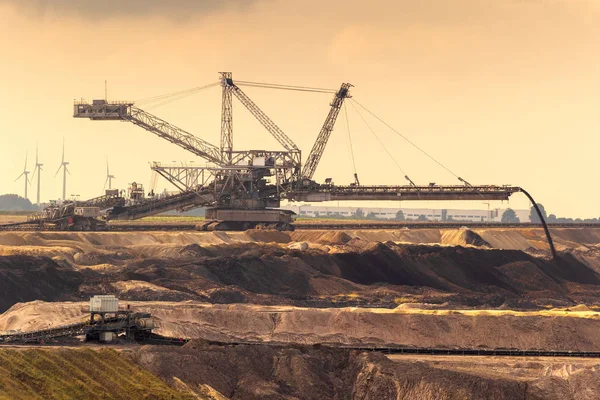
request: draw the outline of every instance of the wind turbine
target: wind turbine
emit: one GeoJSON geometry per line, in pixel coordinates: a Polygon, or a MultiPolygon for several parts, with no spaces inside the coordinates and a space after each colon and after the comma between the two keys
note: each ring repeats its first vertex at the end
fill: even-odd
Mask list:
{"type": "Polygon", "coordinates": [[[36,142],[36,161],[33,173],[34,178],[37,171],[37,192],[36,203],[39,207],[41,203],[40,204],[40,199],[41,177],[41,173],[43,164],[39,163],[38,156],[38,146],[36,142]]]}
{"type": "Polygon", "coordinates": [[[104,191],[106,188],[107,182],[108,184],[108,188],[109,190],[112,189],[112,179],[116,179],[116,177],[115,176],[110,174],[109,167],[108,159],[106,156],[106,169],[107,167],[106,174],[106,180],[104,186],[104,191]]]}
{"type": "Polygon", "coordinates": [[[24,198],[27,198],[28,196],[28,185],[29,183],[28,174],[31,172],[27,171],[27,153],[26,153],[24,170],[23,171],[15,180],[15,182],[24,176],[25,178],[25,183],[24,198]]]}
{"type": "Polygon", "coordinates": [[[65,161],[65,150],[64,139],[63,137],[63,142],[62,157],[61,164],[55,174],[55,178],[62,167],[63,171],[63,183],[62,200],[65,201],[66,199],[66,177],[68,172],[70,174],[67,167],[69,163],[65,161]]]}

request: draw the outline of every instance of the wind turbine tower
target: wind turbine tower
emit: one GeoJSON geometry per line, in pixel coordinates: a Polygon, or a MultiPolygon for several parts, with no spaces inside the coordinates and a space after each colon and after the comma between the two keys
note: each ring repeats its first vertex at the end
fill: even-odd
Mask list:
{"type": "Polygon", "coordinates": [[[36,203],[38,207],[41,205],[40,199],[41,177],[41,173],[43,164],[39,163],[38,152],[38,147],[36,143],[36,161],[33,173],[34,178],[37,171],[37,190],[36,203]]]}
{"type": "Polygon", "coordinates": [[[29,181],[28,176],[30,172],[28,171],[27,170],[27,153],[26,153],[24,170],[23,171],[15,180],[15,182],[24,176],[25,177],[25,181],[24,198],[26,198],[27,200],[28,194],[28,187],[29,181]]]}
{"type": "Polygon", "coordinates": [[[69,163],[65,161],[65,151],[64,138],[63,141],[63,146],[61,164],[55,174],[55,178],[57,175],[60,171],[62,167],[63,171],[63,186],[62,197],[62,201],[66,201],[66,181],[67,173],[71,174],[70,173],[67,167],[69,163]]]}
{"type": "Polygon", "coordinates": [[[109,167],[108,158],[106,157],[106,180],[104,185],[104,189],[106,189],[107,182],[108,184],[108,189],[112,189],[112,179],[116,179],[116,177],[115,176],[110,174],[109,167]]]}

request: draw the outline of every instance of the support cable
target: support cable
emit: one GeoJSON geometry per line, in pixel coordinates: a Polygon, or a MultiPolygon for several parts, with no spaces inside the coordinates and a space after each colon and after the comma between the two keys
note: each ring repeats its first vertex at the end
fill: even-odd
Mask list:
{"type": "Polygon", "coordinates": [[[358,178],[354,153],[350,129],[349,124],[349,120],[346,105],[344,102],[344,111],[348,136],[348,140],[351,158],[354,176],[355,178],[355,183],[359,184],[358,183],[358,178]]]}
{"type": "Polygon", "coordinates": [[[406,173],[399,164],[380,139],[375,132],[368,123],[357,108],[355,107],[353,103],[351,103],[357,113],[367,127],[376,138],[381,145],[384,150],[392,160],[396,166],[405,176],[405,178],[411,182],[406,173]]]}
{"type": "Polygon", "coordinates": [[[344,111],[348,136],[349,145],[351,157],[352,164],[353,168],[353,172],[356,174],[357,173],[355,159],[350,129],[349,124],[349,120],[346,106],[344,103],[344,111]]]}
{"type": "Polygon", "coordinates": [[[287,85],[264,83],[260,82],[242,81],[237,81],[236,79],[235,84],[241,86],[245,86],[265,88],[285,90],[300,91],[308,92],[327,93],[334,93],[337,91],[333,89],[319,88],[301,86],[287,85]]]}
{"type": "MultiPolygon", "coordinates": [[[[206,89],[220,84],[220,82],[216,82],[206,85],[164,94],[147,98],[142,99],[135,101],[136,105],[145,104],[150,104],[156,102],[163,102],[165,104],[171,101],[174,101],[179,99],[206,89]]],[[[162,104],[150,106],[152,107],[156,107],[163,104],[162,104]]]]}
{"type": "Polygon", "coordinates": [[[219,85],[219,83],[215,83],[208,85],[188,92],[173,98],[167,99],[163,101],[160,103],[148,106],[147,109],[154,109],[166,104],[188,97],[201,91],[205,89],[219,85]]]}
{"type": "Polygon", "coordinates": [[[357,101],[353,99],[351,99],[353,103],[355,103],[358,105],[375,118],[402,138],[411,145],[429,158],[463,183],[467,182],[443,164],[428,153],[409,139],[401,133],[392,127],[364,106],[357,101]]]}

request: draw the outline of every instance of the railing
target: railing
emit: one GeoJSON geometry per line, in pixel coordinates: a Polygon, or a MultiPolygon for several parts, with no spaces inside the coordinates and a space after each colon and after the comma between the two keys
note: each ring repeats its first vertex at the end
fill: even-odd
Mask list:
{"type": "MultiPolygon", "coordinates": [[[[112,101],[108,102],[108,101],[104,104],[107,105],[133,105],[136,103],[132,101],[112,101]]],[[[93,103],[89,103],[88,101],[84,100],[75,100],[73,105],[93,105],[93,103]]]]}

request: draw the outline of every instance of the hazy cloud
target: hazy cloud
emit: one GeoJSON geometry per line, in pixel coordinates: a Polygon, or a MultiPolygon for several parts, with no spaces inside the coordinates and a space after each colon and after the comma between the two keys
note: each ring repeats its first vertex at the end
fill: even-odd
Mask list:
{"type": "Polygon", "coordinates": [[[188,19],[225,10],[244,10],[253,5],[256,0],[24,0],[0,0],[0,5],[9,5],[25,14],[38,17],[67,15],[90,19],[133,18],[152,16],[162,17],[168,19],[188,19]]]}

